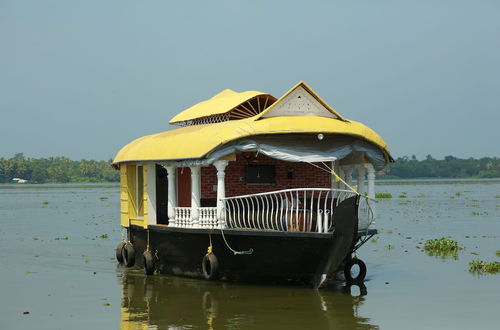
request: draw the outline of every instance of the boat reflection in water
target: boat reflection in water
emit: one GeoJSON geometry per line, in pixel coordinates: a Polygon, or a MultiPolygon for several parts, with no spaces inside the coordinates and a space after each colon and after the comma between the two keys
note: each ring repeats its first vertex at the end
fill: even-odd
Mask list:
{"type": "Polygon", "coordinates": [[[142,271],[126,269],[121,275],[122,292],[121,329],[189,329],[193,328],[216,329],[230,328],[239,329],[338,329],[378,329],[378,326],[369,324],[369,319],[358,316],[358,309],[363,303],[366,293],[366,287],[348,287],[332,285],[320,291],[307,288],[258,286],[206,281],[168,276],[144,276],[142,271]]]}

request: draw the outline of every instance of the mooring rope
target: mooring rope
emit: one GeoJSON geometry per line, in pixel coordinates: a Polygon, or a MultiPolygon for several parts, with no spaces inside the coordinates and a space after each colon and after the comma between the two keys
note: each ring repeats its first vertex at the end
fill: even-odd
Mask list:
{"type": "Polygon", "coordinates": [[[222,236],[226,246],[227,246],[229,250],[233,252],[234,255],[248,255],[253,254],[254,251],[253,248],[248,249],[250,250],[242,251],[237,251],[232,248],[231,247],[227,241],[224,234],[223,228],[220,228],[222,236]]]}

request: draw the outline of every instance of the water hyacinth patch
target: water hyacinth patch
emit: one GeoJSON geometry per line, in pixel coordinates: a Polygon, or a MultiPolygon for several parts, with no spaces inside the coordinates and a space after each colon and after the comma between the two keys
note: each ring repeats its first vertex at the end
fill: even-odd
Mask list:
{"type": "Polygon", "coordinates": [[[425,242],[424,249],[430,256],[439,256],[446,259],[447,258],[452,257],[457,260],[458,256],[458,251],[462,250],[463,248],[458,242],[451,239],[443,237],[439,239],[430,239],[425,242]]]}
{"type": "Polygon", "coordinates": [[[376,193],[375,196],[377,198],[392,198],[392,194],[388,193],[376,193]]]}
{"type": "Polygon", "coordinates": [[[473,273],[488,273],[493,274],[500,273],[500,262],[487,262],[480,260],[474,260],[470,262],[469,263],[469,271],[473,273]]]}

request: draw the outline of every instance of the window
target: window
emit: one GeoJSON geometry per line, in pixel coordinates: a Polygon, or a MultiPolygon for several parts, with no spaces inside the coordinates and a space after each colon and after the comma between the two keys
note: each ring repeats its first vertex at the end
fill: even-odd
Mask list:
{"type": "Polygon", "coordinates": [[[246,183],[253,184],[273,184],[276,182],[275,175],[275,165],[264,165],[248,164],[246,168],[246,183]]]}

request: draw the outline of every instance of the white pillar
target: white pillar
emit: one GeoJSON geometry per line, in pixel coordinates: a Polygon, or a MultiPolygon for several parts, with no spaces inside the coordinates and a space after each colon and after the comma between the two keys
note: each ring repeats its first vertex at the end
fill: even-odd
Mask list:
{"type": "Polygon", "coordinates": [[[352,179],[353,167],[351,166],[346,166],[345,170],[344,171],[346,179],[345,177],[345,179],[346,183],[350,185],[352,188],[352,179]]]}
{"type": "Polygon", "coordinates": [[[225,188],[225,169],[229,162],[225,160],[218,160],[213,163],[217,170],[217,216],[219,227],[224,228],[225,226],[225,213],[224,208],[225,188]]]}
{"type": "Polygon", "coordinates": [[[200,167],[196,166],[192,166],[194,167],[190,167],[191,173],[191,226],[196,228],[200,228],[199,217],[199,213],[201,194],[201,186],[200,167]]]}
{"type": "MultiPolygon", "coordinates": [[[[331,189],[338,189],[338,183],[334,174],[332,172],[331,177],[331,189]]],[[[331,163],[331,167],[332,171],[333,171],[338,175],[337,162],[333,161],[331,163]]]]}
{"type": "Polygon", "coordinates": [[[372,164],[367,164],[366,167],[368,171],[368,197],[373,198],[375,198],[375,169],[374,169],[372,164]]]}
{"type": "MultiPolygon", "coordinates": [[[[343,168],[339,166],[338,169],[338,174],[340,178],[345,181],[345,174],[343,168]]],[[[338,183],[338,188],[341,189],[345,189],[345,185],[340,181],[338,183]]]]}
{"type": "MultiPolygon", "coordinates": [[[[368,173],[367,178],[368,176],[368,197],[374,199],[375,199],[375,170],[372,164],[366,164],[366,166],[368,173]]],[[[368,202],[370,206],[372,211],[373,217],[372,225],[374,225],[376,216],[375,207],[375,203],[370,200],[368,202]]]]}
{"type": "Polygon", "coordinates": [[[364,194],[366,190],[365,183],[365,178],[366,170],[364,166],[365,165],[360,165],[358,166],[357,167],[357,177],[358,193],[362,195],[364,195],[364,194]]]}
{"type": "Polygon", "coordinates": [[[177,200],[176,177],[176,167],[172,166],[163,166],[166,168],[168,175],[168,217],[170,226],[176,226],[175,213],[175,207],[177,207],[177,200]]]}

